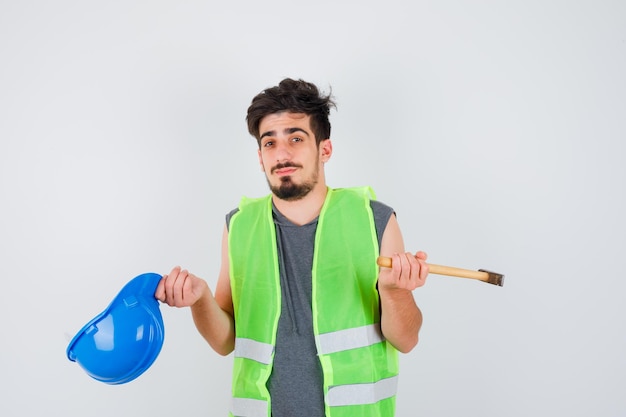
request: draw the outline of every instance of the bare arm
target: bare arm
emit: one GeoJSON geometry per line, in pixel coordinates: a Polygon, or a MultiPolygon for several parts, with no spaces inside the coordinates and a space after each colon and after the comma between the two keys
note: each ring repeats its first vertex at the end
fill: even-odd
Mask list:
{"type": "Polygon", "coordinates": [[[424,285],[428,272],[428,266],[425,262],[427,255],[423,252],[418,252],[414,255],[405,251],[402,235],[395,215],[392,215],[384,231],[380,252],[384,256],[393,257],[393,268],[381,268],[379,273],[378,288],[381,304],[381,326],[383,334],[388,341],[398,350],[405,353],[413,349],[418,344],[418,334],[422,324],[422,314],[413,297],[413,290],[424,285]]]}
{"type": "Polygon", "coordinates": [[[178,267],[173,268],[169,275],[164,275],[155,292],[155,297],[168,305],[178,307],[190,307],[195,325],[199,332],[216,352],[222,355],[226,355],[233,351],[235,337],[232,299],[230,285],[228,251],[228,233],[225,226],[222,238],[222,244],[221,267],[214,297],[206,281],[178,267]]]}

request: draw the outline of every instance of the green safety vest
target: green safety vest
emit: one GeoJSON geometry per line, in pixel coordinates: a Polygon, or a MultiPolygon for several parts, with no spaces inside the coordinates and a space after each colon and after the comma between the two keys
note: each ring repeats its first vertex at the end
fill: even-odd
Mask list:
{"type": "MultiPolygon", "coordinates": [[[[377,289],[378,267],[375,262],[379,252],[378,241],[370,201],[375,195],[370,187],[329,189],[319,217],[316,231],[312,275],[312,311],[317,350],[323,373],[325,412],[327,417],[350,417],[359,416],[386,417],[394,415],[398,373],[398,355],[396,349],[383,338],[380,325],[380,305],[377,289]]],[[[271,415],[271,398],[266,385],[271,373],[278,322],[281,311],[281,295],[275,226],[272,214],[271,195],[256,199],[243,198],[238,211],[231,219],[229,229],[229,257],[236,337],[233,370],[233,395],[230,416],[266,417],[271,415]]]]}

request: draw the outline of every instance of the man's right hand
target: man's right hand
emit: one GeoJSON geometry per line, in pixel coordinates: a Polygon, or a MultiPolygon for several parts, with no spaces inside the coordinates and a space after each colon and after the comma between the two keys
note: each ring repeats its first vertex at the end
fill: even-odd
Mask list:
{"type": "Polygon", "coordinates": [[[189,307],[196,303],[209,289],[206,281],[185,270],[176,265],[168,275],[164,275],[158,285],[154,295],[158,300],[167,304],[173,307],[189,307]]]}

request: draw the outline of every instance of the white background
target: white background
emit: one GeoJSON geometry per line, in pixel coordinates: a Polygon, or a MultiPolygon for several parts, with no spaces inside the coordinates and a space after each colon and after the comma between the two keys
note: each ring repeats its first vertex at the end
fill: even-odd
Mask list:
{"type": "Polygon", "coordinates": [[[217,416],[227,414],[232,358],[216,355],[196,332],[188,310],[161,306],[167,333],[161,354],[148,371],[130,384],[111,386],[93,380],[64,355],[70,337],[108,304],[126,282],[143,271],[165,273],[180,264],[215,284],[224,216],[243,195],[260,196],[268,191],[257,162],[255,141],[247,134],[244,119],[251,97],[287,76],[309,80],[335,95],[339,110],[332,113],[334,154],[326,169],[331,187],[372,185],[380,200],[396,208],[408,250],[427,250],[431,262],[472,269],[487,268],[507,275],[503,288],[479,282],[432,275],[425,287],[413,293],[425,316],[419,347],[403,357],[397,416],[626,416],[626,351],[623,260],[626,247],[626,5],[620,1],[319,1],[315,2],[85,1],[59,1],[3,1],[0,5],[0,256],[2,279],[0,367],[2,375],[0,415],[118,416],[145,415],[217,416]]]}

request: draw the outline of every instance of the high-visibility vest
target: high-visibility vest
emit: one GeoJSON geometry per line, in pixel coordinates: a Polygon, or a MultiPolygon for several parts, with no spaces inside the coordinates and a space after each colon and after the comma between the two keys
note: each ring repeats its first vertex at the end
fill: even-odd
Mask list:
{"type": "MultiPolygon", "coordinates": [[[[383,338],[380,325],[380,305],[377,289],[378,267],[375,260],[379,253],[378,240],[370,202],[374,195],[370,187],[329,189],[319,217],[316,231],[312,275],[312,310],[314,333],[323,375],[325,411],[327,417],[350,417],[359,416],[386,417],[394,415],[398,373],[398,354],[395,348],[383,338]]],[[[275,225],[273,220],[271,195],[257,199],[242,199],[238,211],[231,219],[229,229],[229,255],[236,338],[233,371],[233,395],[230,416],[266,417],[271,415],[271,398],[266,385],[271,373],[279,318],[281,310],[281,295],[275,225]]]]}

